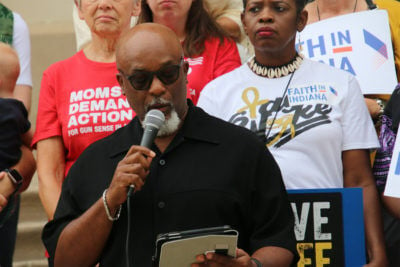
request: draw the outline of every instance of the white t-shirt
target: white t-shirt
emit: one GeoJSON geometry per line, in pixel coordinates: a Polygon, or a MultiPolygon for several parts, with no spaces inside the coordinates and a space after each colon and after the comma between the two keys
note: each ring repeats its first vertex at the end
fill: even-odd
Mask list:
{"type": "Polygon", "coordinates": [[[281,105],[280,102],[291,75],[275,79],[269,79],[258,76],[251,71],[247,64],[210,82],[201,93],[198,105],[210,114],[256,132],[264,139],[268,136],[266,142],[281,169],[286,189],[325,188],[343,188],[343,178],[342,151],[354,149],[366,149],[375,148],[379,145],[374,127],[361,93],[359,85],[354,76],[324,64],[305,59],[299,68],[294,74],[281,105]],[[280,111],[274,120],[278,106],[280,111]],[[268,134],[271,123],[272,128],[268,134]]]}
{"type": "Polygon", "coordinates": [[[13,12],[14,19],[13,34],[13,42],[12,46],[16,51],[18,55],[20,63],[20,74],[16,83],[18,85],[27,85],[32,86],[31,63],[31,50],[29,30],[26,23],[18,13],[13,12]]]}

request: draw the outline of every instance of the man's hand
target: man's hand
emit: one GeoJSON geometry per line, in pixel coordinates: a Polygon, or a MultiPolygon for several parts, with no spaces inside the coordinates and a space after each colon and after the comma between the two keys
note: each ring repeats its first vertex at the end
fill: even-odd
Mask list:
{"type": "Polygon", "coordinates": [[[5,208],[8,202],[8,198],[14,191],[14,186],[10,179],[9,180],[8,175],[6,172],[2,171],[0,173],[0,212],[5,208]]]}
{"type": "Polygon", "coordinates": [[[11,196],[14,191],[16,187],[15,186],[11,180],[6,172],[2,171],[0,173],[0,195],[1,193],[4,197],[8,198],[11,196]]]}
{"type": "Polygon", "coordinates": [[[380,105],[376,102],[376,100],[368,98],[364,98],[369,112],[372,118],[375,119],[377,118],[379,114],[381,109],[380,105]]]}
{"type": "Polygon", "coordinates": [[[142,187],[149,172],[150,165],[152,160],[156,155],[154,152],[147,148],[139,146],[132,146],[125,156],[118,164],[116,169],[111,183],[108,190],[107,195],[107,201],[109,206],[112,211],[116,210],[118,206],[125,202],[127,197],[127,190],[130,185],[135,185],[135,191],[139,191],[142,187]]]}
{"type": "Polygon", "coordinates": [[[236,249],[236,258],[234,258],[210,252],[205,255],[203,254],[196,256],[196,263],[191,264],[191,267],[247,267],[252,267],[256,264],[251,260],[249,255],[245,251],[241,249],[236,249]]]}

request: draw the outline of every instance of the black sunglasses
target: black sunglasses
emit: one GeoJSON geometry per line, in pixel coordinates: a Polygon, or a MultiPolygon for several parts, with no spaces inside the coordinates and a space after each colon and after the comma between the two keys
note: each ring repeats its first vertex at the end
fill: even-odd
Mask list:
{"type": "Polygon", "coordinates": [[[179,77],[179,71],[184,61],[182,56],[179,64],[173,65],[167,65],[160,68],[159,70],[151,72],[152,71],[138,70],[134,71],[134,73],[128,76],[123,73],[120,69],[119,71],[130,83],[134,89],[140,91],[144,91],[149,90],[153,80],[154,75],[165,85],[169,85],[175,82],[179,77]]]}

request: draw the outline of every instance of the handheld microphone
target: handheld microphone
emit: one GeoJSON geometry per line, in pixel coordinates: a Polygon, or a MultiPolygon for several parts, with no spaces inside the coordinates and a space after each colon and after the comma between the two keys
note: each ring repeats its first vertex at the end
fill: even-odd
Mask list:
{"type": "Polygon", "coordinates": [[[160,110],[156,109],[151,109],[145,116],[144,123],[143,121],[144,127],[144,131],[140,145],[145,147],[150,148],[155,139],[157,135],[158,131],[163,124],[165,120],[165,116],[164,115],[160,110]]]}
{"type": "MultiPolygon", "coordinates": [[[[146,113],[145,118],[143,123],[144,129],[143,135],[141,141],[140,146],[143,146],[147,148],[151,148],[151,146],[155,139],[160,128],[163,124],[165,120],[165,116],[164,115],[160,110],[156,109],[153,109],[146,113]]],[[[134,185],[133,184],[129,186],[128,196],[132,195],[134,189],[134,185]]]]}

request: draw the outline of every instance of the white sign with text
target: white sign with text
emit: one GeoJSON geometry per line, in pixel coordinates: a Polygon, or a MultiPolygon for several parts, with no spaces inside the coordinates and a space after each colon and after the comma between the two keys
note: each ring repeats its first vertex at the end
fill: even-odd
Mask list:
{"type": "Polygon", "coordinates": [[[337,68],[347,71],[356,76],[360,84],[363,94],[391,94],[397,83],[392,44],[387,10],[371,10],[344,15],[320,21],[309,25],[297,36],[296,49],[310,59],[323,62],[337,68]]]}

